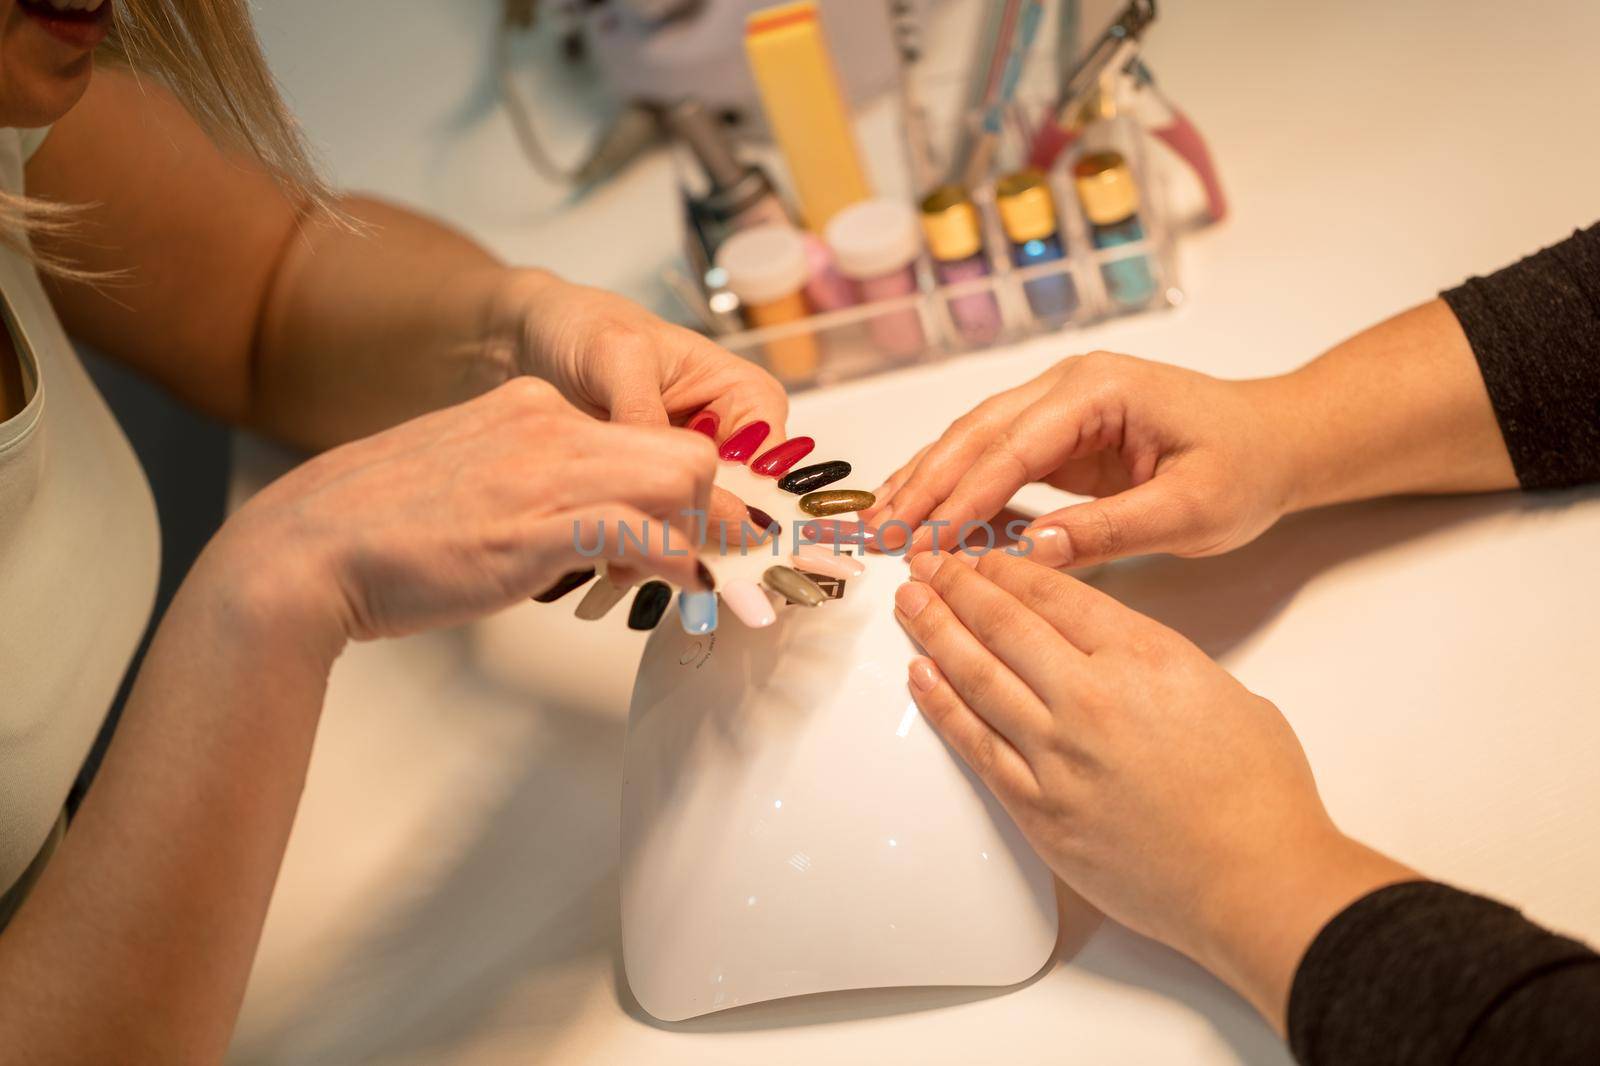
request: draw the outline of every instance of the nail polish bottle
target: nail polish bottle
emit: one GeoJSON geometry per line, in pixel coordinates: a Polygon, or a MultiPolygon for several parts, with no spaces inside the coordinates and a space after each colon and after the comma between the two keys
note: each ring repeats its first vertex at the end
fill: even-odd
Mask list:
{"type": "MultiPolygon", "coordinates": [[[[1028,168],[1003,177],[996,185],[996,200],[1003,227],[1011,244],[1011,259],[1016,268],[1024,268],[1058,262],[1065,258],[1065,249],[1059,233],[1055,207],[1045,175],[1037,169],[1028,168]]],[[[1070,272],[1065,270],[1029,279],[1023,283],[1024,292],[1035,317],[1046,326],[1058,326],[1069,320],[1079,304],[1076,285],[1070,272]]]]}
{"type": "MultiPolygon", "coordinates": [[[[728,287],[739,299],[746,324],[755,330],[802,320],[810,312],[803,293],[809,274],[803,238],[795,228],[780,224],[768,224],[740,231],[728,239],[717,252],[716,265],[725,272],[728,287]]],[[[816,338],[808,331],[797,331],[792,335],[769,341],[765,344],[766,365],[785,385],[811,382],[818,370],[819,354],[816,338]]]]}
{"type": "MultiPolygon", "coordinates": [[[[858,202],[836,213],[823,231],[840,273],[853,282],[862,303],[900,299],[918,292],[914,266],[922,246],[915,213],[908,205],[896,200],[882,198],[858,202]]],[[[873,345],[884,355],[897,359],[908,359],[921,354],[927,346],[919,311],[914,305],[872,316],[866,324],[873,345]]]]}
{"type": "MultiPolygon", "coordinates": [[[[934,265],[934,273],[942,285],[956,285],[986,277],[990,274],[989,262],[983,253],[980,224],[977,212],[965,189],[958,185],[945,185],[937,188],[922,200],[920,207],[922,228],[934,265]]],[[[977,290],[947,298],[947,307],[962,341],[967,345],[981,346],[993,343],[1001,332],[1002,320],[997,299],[991,290],[977,290]]]]}
{"type": "Polygon", "coordinates": [[[684,99],[665,111],[663,119],[670,132],[692,152],[710,187],[703,195],[688,197],[688,210],[695,229],[702,234],[712,255],[732,233],[764,224],[792,222],[769,176],[759,167],[740,160],[716,119],[700,100],[684,99]]]}
{"type": "MultiPolygon", "coordinates": [[[[1108,150],[1085,155],[1074,167],[1074,185],[1090,225],[1091,239],[1096,248],[1111,248],[1143,240],[1146,235],[1138,215],[1139,199],[1137,185],[1123,157],[1117,152],[1108,150]]],[[[1147,304],[1156,293],[1157,286],[1146,255],[1133,255],[1102,264],[1101,271],[1109,298],[1122,308],[1136,308],[1147,304]]]]}

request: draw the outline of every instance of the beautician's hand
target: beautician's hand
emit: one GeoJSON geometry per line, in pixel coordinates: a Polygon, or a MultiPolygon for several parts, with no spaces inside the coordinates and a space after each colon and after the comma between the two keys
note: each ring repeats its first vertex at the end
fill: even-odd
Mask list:
{"type": "Polygon", "coordinates": [[[414,419],[374,436],[323,453],[264,489],[231,518],[206,554],[227,560],[207,570],[245,582],[248,595],[338,632],[316,634],[345,640],[391,636],[460,623],[541,593],[569,571],[590,567],[603,522],[606,558],[614,561],[621,542],[630,572],[655,574],[680,587],[705,588],[691,537],[696,523],[682,512],[706,507],[716,464],[714,449],[702,435],[678,428],[608,424],[577,412],[546,383],[522,376],[474,400],[414,419]],[[617,534],[623,523],[649,540],[645,552],[617,534]],[[675,526],[663,549],[663,520],[675,526]]]}
{"type": "Polygon", "coordinates": [[[681,423],[703,409],[717,413],[720,425],[719,438],[752,421],[766,421],[771,428],[770,442],[782,441],[789,402],[781,385],[770,374],[691,330],[666,322],[627,299],[601,290],[568,283],[542,272],[520,272],[504,305],[520,341],[520,370],[548,379],[579,409],[620,422],[655,424],[681,423]]]}
{"type": "MultiPolygon", "coordinates": [[[[1097,499],[1039,517],[1025,535],[1034,542],[1030,558],[1049,566],[1083,566],[1126,555],[1159,552],[1195,557],[1223,552],[1251,541],[1280,517],[1288,503],[1290,472],[1265,383],[1221,381],[1192,371],[1122,355],[1098,352],[1067,359],[1027,384],[987,399],[959,420],[879,489],[877,507],[862,516],[871,524],[949,522],[938,530],[940,547],[951,548],[963,522],[990,520],[1023,485],[1037,481],[1097,499]]],[[[935,529],[922,528],[911,540],[913,553],[934,547],[935,529]]],[[[905,530],[888,525],[881,534],[886,548],[904,546],[905,530]]]]}
{"type": "Polygon", "coordinates": [[[1328,817],[1297,738],[1273,704],[1251,693],[1183,637],[1066,575],[1002,552],[990,552],[974,567],[949,554],[923,554],[912,560],[912,581],[896,594],[896,615],[929,657],[912,660],[911,693],[931,723],[992,790],[1045,861],[1079,894],[1110,916],[1191,956],[1237,988],[1280,1028],[1295,967],[1314,935],[1343,907],[1378,886],[1415,877],[1410,871],[1343,836],[1328,817]]]}

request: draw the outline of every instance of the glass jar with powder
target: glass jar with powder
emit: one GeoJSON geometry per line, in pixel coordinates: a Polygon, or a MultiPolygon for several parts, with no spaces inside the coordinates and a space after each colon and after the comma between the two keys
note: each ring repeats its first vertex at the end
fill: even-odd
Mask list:
{"type": "MultiPolygon", "coordinates": [[[[836,214],[825,228],[824,237],[834,256],[838,271],[856,285],[862,303],[898,300],[917,294],[915,263],[922,247],[916,212],[908,205],[897,200],[875,199],[857,203],[836,214]]],[[[925,350],[927,344],[920,314],[913,300],[903,307],[874,315],[866,322],[870,338],[881,353],[892,358],[912,358],[925,350]]]]}

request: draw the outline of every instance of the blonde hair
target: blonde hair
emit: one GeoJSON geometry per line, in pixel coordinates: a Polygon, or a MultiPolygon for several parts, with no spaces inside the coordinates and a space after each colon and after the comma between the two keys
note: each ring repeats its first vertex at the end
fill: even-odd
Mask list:
{"type": "MultiPolygon", "coordinates": [[[[249,152],[273,174],[288,194],[305,212],[334,214],[332,193],[320,176],[301,129],[289,111],[267,65],[251,21],[248,0],[113,0],[113,28],[96,59],[122,63],[168,87],[209,134],[222,144],[249,152]]],[[[77,206],[0,192],[0,241],[27,253],[43,270],[59,274],[76,275],[71,266],[30,251],[29,234],[61,233],[71,227],[77,206]]]]}

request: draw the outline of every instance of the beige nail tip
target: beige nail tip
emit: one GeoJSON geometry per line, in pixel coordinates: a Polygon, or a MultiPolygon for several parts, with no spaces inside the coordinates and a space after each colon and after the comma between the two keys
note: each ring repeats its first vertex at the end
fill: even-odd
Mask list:
{"type": "Polygon", "coordinates": [[[814,607],[820,605],[826,598],[826,594],[812,579],[789,567],[780,565],[768,568],[763,575],[764,584],[775,592],[796,603],[814,607]]]}
{"type": "Polygon", "coordinates": [[[739,580],[730,582],[721,589],[724,601],[745,626],[757,629],[772,625],[776,620],[776,611],[767,593],[752,581],[739,580]]]}
{"type": "Polygon", "coordinates": [[[865,565],[859,561],[841,553],[836,554],[829,549],[816,550],[814,546],[809,546],[798,551],[790,557],[795,569],[804,572],[817,573],[826,576],[847,579],[857,577],[865,572],[865,565]]]}
{"type": "Polygon", "coordinates": [[[603,618],[629,592],[629,587],[620,587],[612,583],[607,576],[602,575],[579,603],[574,613],[576,618],[587,621],[594,621],[603,618]]]}

